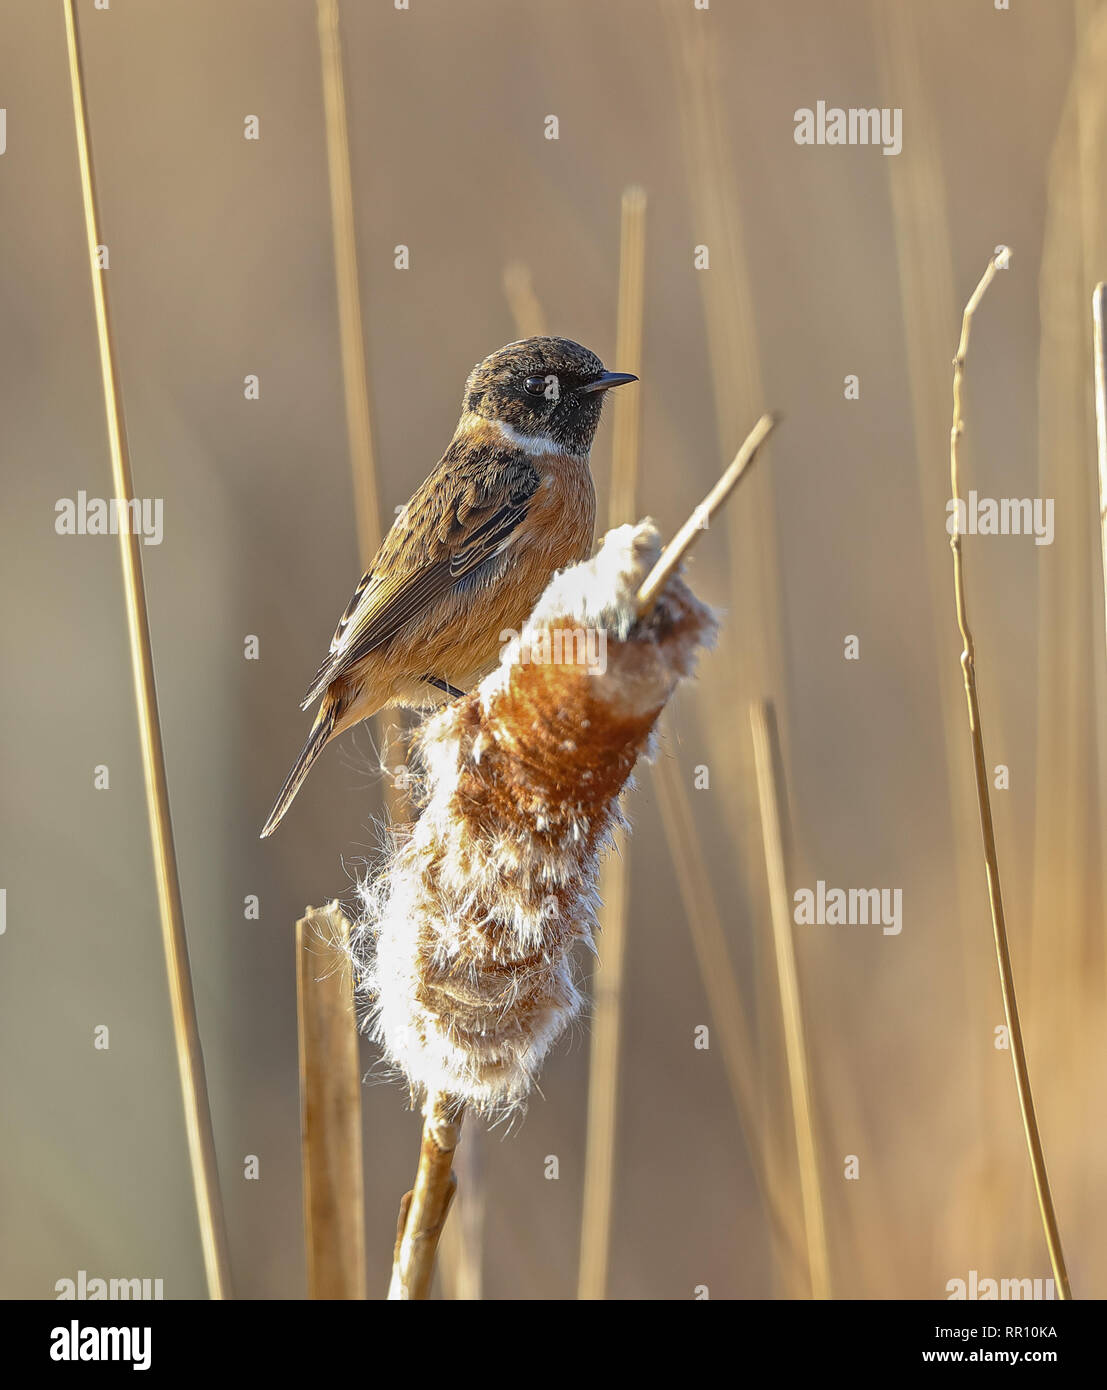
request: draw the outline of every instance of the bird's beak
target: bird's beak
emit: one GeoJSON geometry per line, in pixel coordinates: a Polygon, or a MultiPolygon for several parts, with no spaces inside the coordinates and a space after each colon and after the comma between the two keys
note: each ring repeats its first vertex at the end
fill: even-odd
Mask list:
{"type": "Polygon", "coordinates": [[[637,377],[631,374],[614,372],[605,372],[597,378],[577,388],[579,393],[605,391],[613,387],[632,382],[637,381],[637,377]]]}

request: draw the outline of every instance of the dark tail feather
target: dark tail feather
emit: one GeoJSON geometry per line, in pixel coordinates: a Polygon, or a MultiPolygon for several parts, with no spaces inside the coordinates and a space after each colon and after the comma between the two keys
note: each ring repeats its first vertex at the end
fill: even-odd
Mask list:
{"type": "Polygon", "coordinates": [[[320,711],[310,734],[278,797],[259,838],[266,838],[276,829],[291,804],[306,776],[328,740],[334,728],[337,708],[325,705],[320,711]]]}

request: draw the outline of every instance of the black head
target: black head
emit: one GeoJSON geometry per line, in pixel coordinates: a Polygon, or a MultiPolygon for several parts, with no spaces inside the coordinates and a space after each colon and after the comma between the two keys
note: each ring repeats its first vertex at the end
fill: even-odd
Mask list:
{"type": "Polygon", "coordinates": [[[605,371],[602,361],[584,347],[566,338],[534,337],[513,342],[491,354],[474,368],[465,385],[464,410],[481,418],[500,422],[523,436],[547,438],[569,453],[582,456],[588,453],[598,424],[605,391],[614,386],[637,380],[633,375],[605,371]]]}

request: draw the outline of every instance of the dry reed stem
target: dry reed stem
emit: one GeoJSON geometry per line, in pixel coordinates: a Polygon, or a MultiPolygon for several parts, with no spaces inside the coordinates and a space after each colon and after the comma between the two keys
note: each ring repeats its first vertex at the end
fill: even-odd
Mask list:
{"type": "MultiPolygon", "coordinates": [[[[593,1008],[578,1284],[578,1299],[603,1299],[607,1285],[613,1205],[618,1096],[618,1061],[628,909],[630,897],[627,836],[619,829],[615,839],[615,851],[602,864],[600,885],[603,952],[593,976],[593,1008]]],[[[646,216],[647,197],[641,187],[625,188],[621,203],[620,252],[615,362],[620,370],[640,375],[643,337],[646,216]]],[[[608,501],[608,529],[631,520],[636,510],[640,392],[629,392],[614,401],[612,464],[608,501]]]]}
{"type": "MultiPolygon", "coordinates": [[[[953,510],[954,522],[950,543],[952,549],[956,614],[963,645],[961,664],[963,672],[990,905],[1002,995],[1022,1119],[1043,1228],[1059,1296],[1069,1300],[1071,1293],[1036,1117],[1019,1016],[1007,934],[983,740],[975,670],[975,646],[968,620],[958,505],[953,510]]],[[[1010,250],[1001,246],[992,258],[964,310],[960,338],[954,362],[953,389],[953,416],[950,438],[950,473],[952,497],[961,504],[959,449],[964,427],[962,395],[964,369],[974,314],[998,269],[1008,267],[1010,250]]]]}
{"type": "Polygon", "coordinates": [[[375,469],[361,303],[342,52],[337,0],[317,0],[317,17],[321,59],[332,227],[345,409],[359,550],[363,567],[368,566],[381,540],[381,521],[375,469]]]}
{"type": "Polygon", "coordinates": [[[309,1299],[363,1300],[367,1297],[362,1142],[361,1079],[349,949],[350,925],[335,900],[322,909],[309,908],[296,925],[297,1003],[304,1217],[309,1299]]]}
{"type": "MultiPolygon", "coordinates": [[[[317,0],[317,24],[320,48],[331,217],[344,400],[358,551],[362,569],[368,569],[383,536],[373,441],[356,236],[340,19],[337,0],[317,0]]],[[[384,782],[384,801],[391,823],[405,821],[407,806],[402,787],[391,774],[384,782]]],[[[383,759],[388,743],[389,717],[382,712],[370,721],[383,759]]]]}
{"type": "Polygon", "coordinates": [[[801,1002],[784,857],[778,765],[779,759],[772,705],[766,700],[751,704],[750,717],[775,954],[800,1181],[811,1292],[815,1300],[830,1298],[829,1262],[801,1002]]]}
{"type": "MultiPolygon", "coordinates": [[[[624,190],[621,202],[620,250],[615,363],[618,371],[640,375],[642,368],[644,312],[646,226],[647,197],[643,188],[632,186],[624,190]]],[[[635,517],[639,466],[639,430],[641,391],[614,392],[612,443],[612,463],[608,503],[608,528],[615,527],[635,517]]]]}
{"type": "Polygon", "coordinates": [[[433,1093],[426,1102],[417,1172],[413,1189],[406,1194],[401,1204],[391,1281],[388,1296],[391,1301],[424,1300],[429,1297],[439,1239],[456,1187],[452,1167],[453,1157],[460,1138],[463,1110],[447,1097],[433,1093]]]}
{"type": "Polygon", "coordinates": [[[643,617],[650,611],[667,582],[700,535],[708,528],[711,519],[721,508],[755,459],[759,449],[779,420],[779,414],[766,413],[760,418],[744,441],[734,459],[700,505],[696,508],[666,547],[638,594],[639,616],[643,617]]]}
{"type": "Polygon", "coordinates": [[[660,756],[653,769],[661,814],[715,1035],[721,1039],[724,1065],[738,1117],[749,1151],[754,1178],[764,1202],[774,1236],[791,1263],[797,1259],[799,1248],[792,1210],[785,1200],[779,1175],[771,1163],[762,1125],[756,1114],[757,1085],[751,1064],[756,1052],[743,998],[734,970],[717,901],[711,887],[710,872],[696,828],[692,808],[674,758],[660,756]]]}
{"type": "Polygon", "coordinates": [[[531,270],[525,263],[513,262],[506,266],[503,273],[503,287],[515,324],[515,329],[520,339],[530,337],[547,335],[547,319],[534,288],[531,270]]]}
{"type": "MultiPolygon", "coordinates": [[[[119,532],[130,654],[148,814],[187,1139],[209,1298],[230,1298],[227,1244],[203,1057],[197,1021],[171,821],[138,534],[133,527],[121,526],[119,532]]],[[[84,216],[114,490],[124,516],[134,492],[106,287],[96,261],[101,239],[80,43],[74,0],[63,0],[71,87],[84,216]]]]}
{"type": "Polygon", "coordinates": [[[1105,347],[1105,302],[1107,298],[1107,286],[1101,281],[1095,288],[1092,299],[1094,358],[1094,379],[1101,543],[1102,574],[1104,589],[1105,638],[1107,636],[1107,351],[1105,347]]]}

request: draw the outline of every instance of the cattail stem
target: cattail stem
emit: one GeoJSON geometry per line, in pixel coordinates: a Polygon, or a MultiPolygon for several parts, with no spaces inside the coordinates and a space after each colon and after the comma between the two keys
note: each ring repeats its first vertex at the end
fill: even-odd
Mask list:
{"type": "Polygon", "coordinates": [[[964,428],[962,401],[963,375],[974,314],[998,269],[1007,268],[1010,250],[1001,246],[992,258],[964,310],[960,338],[954,362],[953,391],[953,417],[950,440],[950,470],[954,521],[950,544],[952,549],[956,614],[963,645],[961,659],[968,712],[976,788],[994,937],[1004,1009],[1024,1130],[1044,1233],[1060,1299],[1072,1298],[1036,1115],[1018,1010],[1006,926],[984,748],[975,669],[975,644],[968,621],[959,515],[961,506],[959,447],[964,428]]]}
{"type": "Polygon", "coordinates": [[[452,1170],[453,1156],[459,1142],[463,1113],[456,1102],[441,1094],[433,1094],[427,1098],[417,1172],[414,1185],[401,1204],[388,1300],[424,1300],[428,1298],[434,1271],[437,1246],[456,1187],[456,1179],[452,1170]]]}

